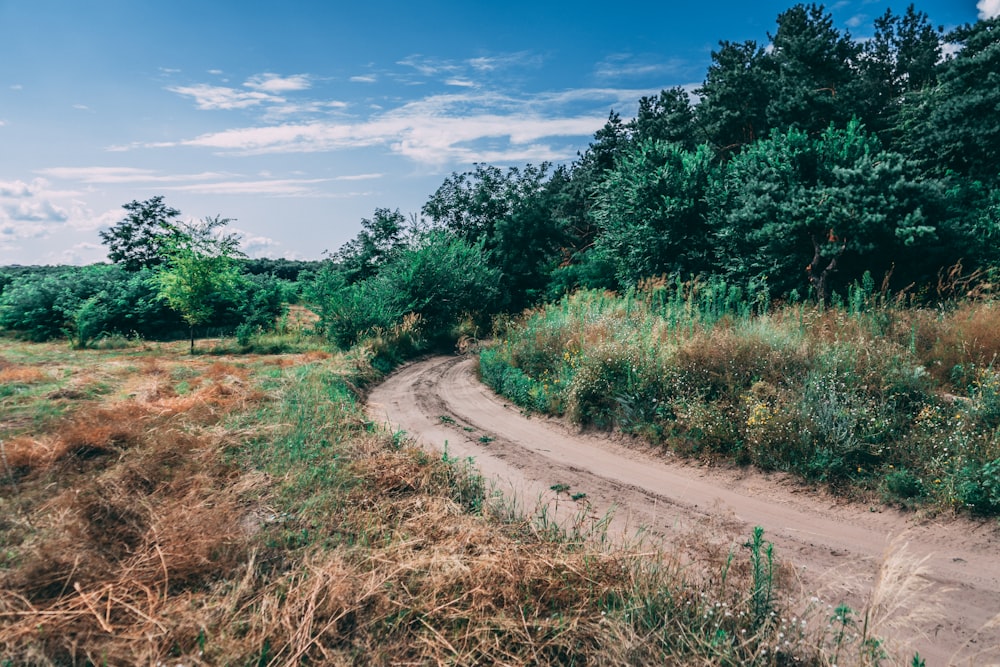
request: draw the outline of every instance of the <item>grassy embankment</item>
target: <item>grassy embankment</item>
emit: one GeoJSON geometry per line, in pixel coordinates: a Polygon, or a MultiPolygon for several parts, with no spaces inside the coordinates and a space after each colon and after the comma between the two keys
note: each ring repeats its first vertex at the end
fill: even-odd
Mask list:
{"type": "Polygon", "coordinates": [[[809,634],[800,620],[782,615],[788,590],[765,540],[750,535],[749,547],[730,554],[700,543],[671,545],[677,552],[600,545],[571,526],[560,529],[517,516],[463,464],[428,454],[365,420],[354,389],[374,378],[365,356],[314,351],[272,356],[223,354],[187,356],[184,345],[133,344],[120,350],[70,350],[64,345],[0,341],[0,436],[3,458],[0,478],[0,665],[233,664],[623,664],[823,664],[867,659],[881,650],[846,609],[835,611],[824,634],[809,634]]]}
{"type": "Polygon", "coordinates": [[[620,429],[685,456],[755,465],[767,470],[785,470],[860,498],[934,508],[951,508],[982,515],[1000,514],[1000,370],[994,365],[1000,350],[1000,310],[993,301],[969,301],[934,310],[898,307],[879,302],[877,294],[856,292],[848,304],[823,310],[803,305],[776,308],[723,284],[660,284],[626,297],[585,291],[528,314],[505,332],[495,346],[481,353],[481,375],[495,389],[528,409],[564,415],[578,424],[620,429]]]}

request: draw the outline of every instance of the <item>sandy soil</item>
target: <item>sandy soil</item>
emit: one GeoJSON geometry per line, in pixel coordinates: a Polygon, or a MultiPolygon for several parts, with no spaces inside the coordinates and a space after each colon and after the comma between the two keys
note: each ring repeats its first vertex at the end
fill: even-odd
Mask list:
{"type": "Polygon", "coordinates": [[[435,357],[402,367],[371,392],[368,408],[372,418],[404,431],[429,447],[446,447],[450,456],[472,457],[483,473],[528,511],[543,512],[559,520],[596,521],[612,513],[611,534],[670,541],[695,532],[705,539],[738,548],[759,524],[802,586],[802,600],[825,606],[845,602],[858,610],[874,599],[880,603],[878,631],[891,638],[890,648],[903,652],[918,650],[928,665],[1000,665],[1000,522],[950,518],[928,518],[880,506],[861,506],[802,486],[784,476],[747,470],[698,467],[604,434],[582,433],[556,419],[524,415],[477,381],[472,357],[435,357]],[[568,485],[568,492],[554,493],[553,485],[568,485]],[[570,500],[573,493],[587,494],[581,501],[570,500]]]}

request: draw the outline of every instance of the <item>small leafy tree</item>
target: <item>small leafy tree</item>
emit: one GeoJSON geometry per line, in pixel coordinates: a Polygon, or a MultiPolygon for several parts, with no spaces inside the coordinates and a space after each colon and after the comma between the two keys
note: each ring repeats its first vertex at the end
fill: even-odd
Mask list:
{"type": "Polygon", "coordinates": [[[219,297],[228,295],[235,291],[242,277],[235,260],[244,254],[238,249],[239,237],[234,234],[225,234],[222,230],[231,220],[216,216],[197,223],[181,223],[164,248],[166,261],[154,275],[153,279],[161,299],[177,312],[188,325],[190,333],[190,352],[194,352],[194,328],[209,321],[213,316],[219,297]]]}
{"type": "Polygon", "coordinates": [[[177,232],[176,218],[180,215],[180,211],[164,204],[162,196],[155,196],[145,201],[141,202],[135,200],[122,206],[129,213],[109,230],[99,232],[102,243],[108,247],[108,258],[128,271],[133,272],[146,268],[158,266],[164,261],[167,247],[174,238],[177,232]]]}

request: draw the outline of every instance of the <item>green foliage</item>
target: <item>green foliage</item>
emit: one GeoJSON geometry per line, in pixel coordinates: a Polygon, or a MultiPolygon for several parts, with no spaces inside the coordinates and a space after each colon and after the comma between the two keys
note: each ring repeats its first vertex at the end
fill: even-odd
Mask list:
{"type": "Polygon", "coordinates": [[[391,211],[386,208],[375,209],[372,219],[365,218],[361,220],[362,230],[354,239],[343,246],[334,257],[349,284],[373,277],[383,265],[390,261],[406,248],[407,236],[407,224],[405,216],[398,209],[391,211]]]}
{"type": "Polygon", "coordinates": [[[1000,104],[1000,18],[993,18],[957,28],[946,36],[946,41],[961,47],[956,53],[938,66],[937,85],[924,87],[917,94],[907,97],[900,123],[901,143],[913,158],[921,162],[928,171],[943,173],[950,171],[995,186],[1000,175],[997,165],[1000,160],[1000,122],[996,110],[1000,104]]]}
{"type": "MultiPolygon", "coordinates": [[[[316,304],[324,330],[335,345],[346,348],[366,338],[382,336],[404,329],[434,344],[450,338],[452,329],[464,314],[488,311],[498,295],[499,272],[489,266],[481,246],[474,246],[439,229],[417,237],[373,277],[350,284],[332,262],[318,272],[306,290],[306,297],[316,304]],[[409,325],[403,326],[408,316],[414,318],[409,325]]],[[[407,335],[402,340],[415,341],[414,336],[407,335]]]]}
{"type": "Polygon", "coordinates": [[[705,194],[713,173],[710,151],[703,148],[691,153],[674,144],[649,140],[638,145],[635,151],[625,155],[607,175],[597,192],[595,218],[603,231],[595,243],[595,250],[615,263],[617,280],[624,287],[635,286],[641,278],[671,273],[696,274],[709,268],[708,204],[705,194]]]}
{"type": "Polygon", "coordinates": [[[724,176],[710,192],[715,212],[713,223],[723,264],[737,281],[765,277],[777,295],[810,287],[827,289],[835,274],[840,285],[860,278],[866,269],[878,277],[895,269],[900,281],[928,281],[945,259],[931,251],[938,238],[936,224],[943,222],[929,215],[941,209],[941,188],[937,182],[921,179],[900,155],[885,151],[855,120],[840,130],[832,126],[815,139],[795,129],[754,143],[728,163],[724,176]]]}
{"type": "Polygon", "coordinates": [[[450,175],[422,208],[435,225],[449,231],[467,243],[481,247],[489,264],[500,272],[505,283],[505,306],[517,310],[532,302],[542,293],[546,275],[552,269],[564,235],[565,221],[558,211],[561,182],[550,193],[546,183],[549,165],[544,163],[539,166],[527,165],[522,169],[512,167],[505,172],[497,167],[477,165],[474,171],[450,175]]]}
{"type": "MultiPolygon", "coordinates": [[[[934,333],[920,331],[919,336],[948,339],[952,327],[964,325],[968,310],[945,317],[917,310],[906,311],[872,301],[865,308],[820,310],[800,305],[764,311],[733,297],[742,292],[715,280],[703,283],[654,285],[620,298],[605,292],[581,292],[526,316],[519,324],[507,328],[501,340],[481,353],[480,370],[483,381],[524,408],[565,415],[574,422],[631,433],[684,455],[732,460],[785,471],[844,490],[880,491],[888,502],[923,503],[988,515],[1000,514],[1000,374],[967,362],[965,395],[950,406],[939,397],[946,392],[925,369],[935,364],[934,349],[914,344],[914,327],[934,324],[934,333]]],[[[979,320],[993,311],[988,305],[978,305],[979,320]]]]}
{"type": "Polygon", "coordinates": [[[133,272],[160,265],[165,260],[167,247],[176,234],[176,219],[180,216],[180,211],[164,204],[162,196],[155,196],[145,201],[141,202],[135,200],[122,206],[128,212],[125,217],[110,229],[99,232],[102,243],[108,247],[108,256],[111,261],[122,266],[127,271],[133,272]]]}
{"type": "Polygon", "coordinates": [[[767,84],[767,74],[763,65],[766,59],[765,50],[754,41],[739,43],[722,41],[718,50],[712,52],[712,62],[701,86],[696,92],[703,98],[697,109],[697,121],[706,128],[709,141],[718,154],[725,156],[739,152],[742,147],[768,135],[769,128],[766,113],[769,91],[767,84]]]}
{"type": "Polygon", "coordinates": [[[759,628],[772,620],[775,609],[773,594],[774,590],[774,577],[773,544],[763,540],[764,528],[755,525],[750,543],[752,580],[751,585],[751,603],[752,621],[755,627],[759,628]]]}
{"type": "Polygon", "coordinates": [[[160,297],[188,324],[191,333],[190,342],[192,354],[194,350],[194,328],[210,321],[216,311],[218,295],[231,295],[237,288],[241,277],[234,259],[241,254],[238,248],[239,238],[233,235],[222,234],[221,229],[231,221],[218,216],[204,219],[201,223],[182,224],[165,249],[167,262],[152,276],[160,297]]]}
{"type": "Polygon", "coordinates": [[[840,33],[834,26],[834,19],[822,6],[798,4],[781,13],[777,19],[778,29],[771,39],[771,49],[765,64],[769,94],[766,111],[769,126],[773,128],[795,128],[808,133],[821,132],[831,124],[843,125],[858,113],[854,105],[858,97],[852,89],[857,77],[851,65],[858,60],[859,45],[847,34],[840,33]]]}

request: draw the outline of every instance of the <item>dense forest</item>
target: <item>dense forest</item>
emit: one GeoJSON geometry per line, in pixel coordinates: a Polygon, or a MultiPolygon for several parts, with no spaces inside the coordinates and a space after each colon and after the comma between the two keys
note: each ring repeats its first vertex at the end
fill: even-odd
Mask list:
{"type": "Polygon", "coordinates": [[[340,347],[405,324],[428,343],[450,338],[459,318],[517,311],[586,287],[626,292],[655,277],[720,282],[767,301],[837,303],[851,286],[868,282],[916,303],[945,298],[942,276],[958,274],[987,281],[1000,257],[1000,58],[999,19],[984,20],[945,32],[912,5],[901,16],[888,11],[875,21],[873,37],[861,41],[838,29],[822,6],[799,4],[778,15],[775,31],[760,42],[720,42],[703,81],[693,92],[676,87],[639,100],[636,117],[625,121],[615,110],[574,162],[505,168],[483,164],[446,178],[416,216],[381,207],[361,223],[362,231],[338,251],[317,262],[245,259],[224,232],[225,218],[186,224],[160,197],[125,205],[125,219],[100,234],[112,263],[85,267],[7,267],[0,272],[0,326],[36,340],[68,335],[80,346],[107,334],[164,337],[195,331],[249,333],[268,328],[287,303],[304,300],[320,315],[324,334],[340,347]]]}

